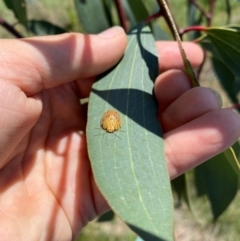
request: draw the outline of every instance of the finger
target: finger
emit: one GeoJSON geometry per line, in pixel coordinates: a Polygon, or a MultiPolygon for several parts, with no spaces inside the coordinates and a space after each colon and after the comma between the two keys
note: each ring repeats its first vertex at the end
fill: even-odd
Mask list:
{"type": "Polygon", "coordinates": [[[172,179],[178,176],[186,171],[191,169],[214,156],[223,151],[233,144],[240,137],[240,119],[238,115],[231,110],[227,109],[220,109],[208,113],[172,131],[165,134],[165,152],[168,163],[169,172],[172,179]]]}
{"type": "Polygon", "coordinates": [[[19,88],[11,84],[4,82],[0,80],[1,91],[0,100],[0,108],[1,112],[0,119],[0,159],[0,169],[4,167],[9,160],[13,157],[19,158],[23,153],[29,143],[29,137],[28,133],[36,123],[40,115],[42,108],[42,102],[40,101],[38,96],[27,98],[25,94],[21,91],[19,91],[19,88]]]}
{"type": "Polygon", "coordinates": [[[158,76],[156,80],[154,88],[155,94],[159,104],[160,111],[164,111],[168,106],[186,91],[190,89],[191,88],[191,84],[189,79],[185,73],[180,70],[169,70],[158,76]]]}
{"type": "Polygon", "coordinates": [[[164,111],[160,114],[160,118],[164,133],[165,133],[174,129],[189,122],[194,119],[211,111],[219,109],[222,107],[222,100],[220,95],[215,91],[213,89],[201,87],[196,87],[198,88],[193,88],[189,90],[184,93],[178,98],[164,111]]]}
{"type": "Polygon", "coordinates": [[[0,59],[2,67],[0,71],[0,79],[4,79],[10,81],[19,87],[24,91],[30,94],[34,94],[45,88],[50,88],[81,78],[86,78],[97,75],[116,64],[122,56],[126,46],[126,36],[121,27],[114,27],[98,35],[87,35],[71,33],[53,36],[36,37],[19,40],[1,40],[1,49],[2,53],[0,59]]]}
{"type": "MultiPolygon", "coordinates": [[[[182,59],[177,42],[175,41],[157,41],[156,44],[159,55],[159,59],[160,73],[170,69],[184,69],[184,65],[182,59]]],[[[183,47],[189,60],[194,68],[198,67],[202,63],[204,55],[202,49],[197,45],[193,43],[189,42],[183,42],[183,47]]]]}

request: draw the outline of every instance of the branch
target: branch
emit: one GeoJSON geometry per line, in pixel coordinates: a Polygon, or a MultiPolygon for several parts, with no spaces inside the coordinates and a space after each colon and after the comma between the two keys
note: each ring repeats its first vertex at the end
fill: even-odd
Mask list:
{"type": "Polygon", "coordinates": [[[201,5],[197,2],[195,1],[197,0],[189,0],[189,2],[196,6],[201,13],[208,19],[212,18],[212,16],[206,11],[205,10],[202,6],[199,6],[201,5]]]}
{"type": "Polygon", "coordinates": [[[5,19],[0,18],[0,25],[1,25],[12,34],[16,37],[19,38],[23,38],[23,36],[9,24],[4,20],[5,19]]]}

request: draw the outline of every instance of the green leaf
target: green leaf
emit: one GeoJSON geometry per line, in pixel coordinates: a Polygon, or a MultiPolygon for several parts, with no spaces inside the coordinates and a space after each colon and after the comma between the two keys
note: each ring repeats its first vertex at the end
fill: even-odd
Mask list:
{"type": "Polygon", "coordinates": [[[236,142],[232,147],[236,156],[236,158],[239,164],[240,164],[239,161],[240,163],[240,140],[236,141],[236,142]]]}
{"type": "Polygon", "coordinates": [[[96,183],[114,211],[117,214],[142,238],[146,241],[154,241],[173,240],[172,234],[173,216],[173,204],[170,181],[166,164],[161,128],[156,116],[158,108],[156,101],[153,95],[153,88],[154,82],[158,74],[158,63],[157,52],[154,40],[149,28],[147,27],[138,26],[128,34],[128,46],[124,56],[118,65],[100,77],[97,82],[93,85],[88,110],[87,138],[88,150],[96,183]],[[109,109],[115,109],[121,114],[122,120],[122,126],[121,130],[114,133],[108,133],[99,129],[101,116],[109,109]]]}
{"type": "Polygon", "coordinates": [[[153,33],[155,40],[170,40],[170,38],[167,34],[156,22],[152,22],[152,27],[153,33]]]}
{"type": "Polygon", "coordinates": [[[236,85],[235,77],[233,74],[224,63],[216,58],[212,57],[211,58],[212,64],[219,80],[219,81],[229,97],[232,101],[234,103],[238,103],[238,100],[237,95],[239,91],[239,87],[237,90],[236,85]]]}
{"type": "Polygon", "coordinates": [[[114,212],[111,210],[103,214],[98,218],[97,222],[108,222],[113,220],[114,216],[114,212]]]}
{"type": "Polygon", "coordinates": [[[131,28],[137,24],[137,22],[132,10],[128,2],[128,0],[124,0],[122,1],[124,10],[128,19],[130,23],[130,26],[131,28]]]}
{"type": "Polygon", "coordinates": [[[187,196],[186,191],[186,181],[185,174],[183,174],[179,176],[171,181],[172,187],[174,192],[176,193],[178,201],[178,204],[180,204],[182,200],[186,200],[184,201],[188,204],[187,196]]]}
{"type": "Polygon", "coordinates": [[[232,160],[230,149],[227,150],[227,151],[216,156],[212,158],[208,161],[195,168],[195,175],[201,178],[202,186],[205,190],[207,195],[210,202],[214,220],[215,220],[226,210],[233,200],[237,193],[238,189],[238,181],[239,179],[237,173],[234,171],[233,166],[230,162],[226,161],[226,158],[232,160]]]}
{"type": "Polygon", "coordinates": [[[120,22],[118,11],[116,6],[116,2],[111,0],[102,0],[104,7],[104,12],[105,10],[106,17],[110,26],[121,25],[121,20],[120,22]]]}
{"type": "Polygon", "coordinates": [[[102,2],[103,1],[97,0],[98,1],[86,0],[75,0],[76,9],[77,11],[80,22],[87,33],[90,33],[95,34],[103,31],[110,27],[110,25],[108,22],[107,17],[104,10],[104,6],[102,2]]]}
{"type": "Polygon", "coordinates": [[[46,35],[50,35],[61,34],[67,32],[66,30],[59,27],[49,22],[41,20],[31,20],[30,22],[29,20],[27,25],[29,30],[35,34],[35,35],[39,36],[46,35]]]}
{"type": "Polygon", "coordinates": [[[27,25],[27,16],[26,5],[26,1],[24,0],[4,0],[5,3],[7,7],[13,11],[15,16],[19,21],[19,22],[25,26],[27,25]]]}
{"type": "Polygon", "coordinates": [[[146,19],[149,15],[149,14],[146,7],[145,6],[142,0],[138,0],[136,5],[136,0],[128,0],[128,2],[134,14],[137,21],[138,22],[140,22],[146,19]]]}
{"type": "MultiPolygon", "coordinates": [[[[188,26],[201,25],[201,23],[203,19],[203,15],[194,4],[189,1],[188,3],[187,20],[188,20],[187,23],[188,26]]],[[[191,40],[195,39],[200,37],[200,32],[198,31],[192,31],[188,33],[188,39],[191,40]]]]}
{"type": "Polygon", "coordinates": [[[189,2],[188,3],[188,7],[187,11],[188,9],[187,14],[188,26],[191,26],[196,24],[196,14],[198,9],[196,7],[193,3],[189,2]]]}
{"type": "Polygon", "coordinates": [[[239,69],[240,63],[240,32],[239,27],[233,28],[224,28],[218,27],[220,28],[209,28],[205,31],[208,37],[213,45],[214,48],[218,54],[221,60],[237,78],[240,78],[240,67],[239,69]]]}

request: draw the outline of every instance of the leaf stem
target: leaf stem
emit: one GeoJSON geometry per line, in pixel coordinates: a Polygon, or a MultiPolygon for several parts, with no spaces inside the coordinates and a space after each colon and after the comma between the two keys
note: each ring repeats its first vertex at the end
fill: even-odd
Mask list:
{"type": "Polygon", "coordinates": [[[207,29],[207,27],[203,26],[199,26],[195,25],[197,26],[192,26],[184,28],[179,30],[179,33],[181,37],[186,33],[193,31],[206,31],[207,29]]]}
{"type": "MultiPolygon", "coordinates": [[[[159,6],[159,11],[156,13],[150,16],[144,21],[146,24],[155,19],[160,18],[158,17],[163,17],[167,24],[173,36],[174,37],[175,37],[174,32],[174,30],[172,26],[171,22],[168,17],[167,13],[166,13],[161,0],[157,0],[157,2],[159,6]]],[[[179,28],[174,18],[173,20],[178,31],[179,31],[179,28]]],[[[169,2],[167,1],[166,1],[167,3],[169,2]]]]}
{"type": "Polygon", "coordinates": [[[196,8],[208,19],[210,19],[212,16],[208,13],[210,12],[208,12],[195,0],[189,0],[189,2],[193,4],[193,6],[194,4],[196,8]]]}
{"type": "Polygon", "coordinates": [[[2,25],[5,29],[16,37],[19,38],[23,38],[23,36],[13,27],[9,24],[3,19],[0,17],[0,25],[2,25]]]}

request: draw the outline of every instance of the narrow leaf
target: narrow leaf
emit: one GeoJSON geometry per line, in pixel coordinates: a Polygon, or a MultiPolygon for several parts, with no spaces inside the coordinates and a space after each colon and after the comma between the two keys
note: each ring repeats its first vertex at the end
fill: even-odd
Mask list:
{"type": "Polygon", "coordinates": [[[104,8],[102,1],[98,0],[99,1],[85,0],[75,0],[76,9],[77,11],[80,22],[87,33],[90,33],[95,34],[101,32],[110,27],[105,13],[104,8]]]}
{"type": "Polygon", "coordinates": [[[97,222],[108,222],[113,220],[114,216],[114,212],[111,210],[103,214],[98,218],[97,222]]]}
{"type": "Polygon", "coordinates": [[[180,204],[183,199],[188,205],[188,200],[186,190],[186,179],[185,174],[183,174],[178,177],[172,180],[171,182],[173,189],[173,190],[176,194],[178,199],[178,204],[180,204]]]}
{"type": "Polygon", "coordinates": [[[156,101],[153,95],[153,89],[154,81],[158,74],[158,62],[157,53],[154,40],[149,28],[139,26],[128,34],[128,46],[124,56],[119,64],[110,71],[101,76],[97,82],[93,85],[88,110],[87,138],[89,155],[91,162],[95,179],[98,186],[113,210],[117,214],[145,241],[163,241],[173,240],[172,234],[173,212],[173,202],[169,177],[165,159],[162,135],[160,125],[156,117],[156,113],[158,108],[156,101]],[[95,128],[100,128],[100,120],[104,112],[110,109],[114,109],[118,111],[122,118],[122,129],[113,133],[108,133],[95,128]]]}
{"type": "Polygon", "coordinates": [[[235,77],[233,74],[223,62],[217,59],[218,58],[211,57],[212,64],[219,80],[219,81],[229,97],[233,103],[238,103],[238,100],[237,95],[239,91],[239,87],[237,90],[235,83],[235,77]]]}
{"type": "Polygon", "coordinates": [[[128,0],[124,0],[122,1],[124,9],[124,10],[126,13],[126,15],[130,23],[130,26],[131,28],[137,24],[137,22],[133,12],[128,2],[128,0]]]}
{"type": "Polygon", "coordinates": [[[134,14],[137,21],[138,22],[140,22],[146,19],[149,15],[149,14],[143,2],[145,1],[141,0],[138,0],[136,5],[136,0],[128,0],[128,2],[134,14]]]}
{"type": "Polygon", "coordinates": [[[49,22],[41,20],[31,20],[30,22],[29,20],[27,25],[29,30],[33,33],[38,36],[46,35],[50,35],[61,34],[67,32],[67,31],[49,22]]]}
{"type": "Polygon", "coordinates": [[[167,34],[156,22],[152,22],[152,30],[155,40],[170,40],[170,38],[167,34]]]}
{"type": "Polygon", "coordinates": [[[237,78],[240,78],[240,67],[239,69],[240,63],[240,32],[239,27],[235,28],[224,28],[218,27],[220,28],[207,28],[206,33],[218,54],[221,60],[231,71],[237,78]]]}
{"type": "MultiPolygon", "coordinates": [[[[226,210],[233,200],[237,193],[238,189],[238,176],[230,162],[226,161],[226,155],[231,155],[230,149],[223,155],[222,153],[212,158],[208,161],[195,168],[196,175],[201,177],[202,185],[205,189],[207,195],[211,204],[211,209],[213,213],[214,221],[226,210]]],[[[230,160],[232,159],[230,156],[230,160]]]]}
{"type": "Polygon", "coordinates": [[[188,26],[191,26],[196,24],[196,17],[197,9],[195,5],[193,3],[189,2],[188,3],[188,7],[187,11],[188,9],[187,14],[188,26]]]}
{"type": "Polygon", "coordinates": [[[19,21],[19,22],[25,26],[26,26],[27,22],[27,16],[26,5],[26,1],[24,0],[4,0],[5,3],[7,7],[13,11],[15,16],[19,21]]]}

